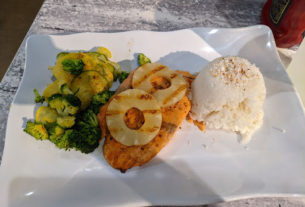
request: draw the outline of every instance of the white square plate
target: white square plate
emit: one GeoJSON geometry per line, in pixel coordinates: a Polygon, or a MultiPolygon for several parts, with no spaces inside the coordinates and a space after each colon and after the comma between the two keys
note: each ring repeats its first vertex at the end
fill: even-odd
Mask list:
{"type": "Polygon", "coordinates": [[[86,33],[66,35],[33,35],[26,42],[26,67],[23,78],[10,110],[8,121],[5,146],[0,175],[0,206],[20,206],[24,207],[43,206],[123,206],[203,204],[255,196],[279,196],[286,195],[305,196],[305,120],[299,97],[280,62],[271,32],[266,26],[254,26],[249,28],[229,29],[199,28],[168,32],[135,31],[118,33],[86,33]],[[137,67],[135,54],[142,52],[155,61],[160,62],[174,69],[188,70],[193,73],[199,71],[210,61],[217,57],[225,55],[237,55],[248,59],[261,69],[266,83],[267,95],[264,106],[265,117],[263,126],[254,134],[253,139],[247,146],[238,144],[236,134],[227,132],[207,130],[203,133],[193,126],[185,122],[170,143],[152,160],[144,166],[131,169],[124,174],[111,168],[102,156],[102,144],[94,153],[86,155],[79,152],[59,150],[50,141],[37,141],[22,131],[27,118],[33,118],[35,110],[33,88],[43,91],[47,83],[51,83],[51,72],[46,69],[55,63],[57,53],[64,50],[78,51],[95,49],[98,45],[109,48],[113,55],[113,60],[120,62],[124,70],[131,70],[137,67]]]}

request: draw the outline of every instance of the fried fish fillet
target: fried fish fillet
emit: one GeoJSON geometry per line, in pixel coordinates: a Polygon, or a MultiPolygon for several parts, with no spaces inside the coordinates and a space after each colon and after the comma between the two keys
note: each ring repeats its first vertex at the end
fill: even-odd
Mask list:
{"type": "MultiPolygon", "coordinates": [[[[108,104],[104,105],[100,110],[100,112],[98,116],[102,132],[102,137],[106,137],[106,139],[103,148],[104,156],[107,161],[113,168],[118,169],[123,172],[135,166],[140,166],[146,163],[152,159],[162,148],[166,146],[173,136],[175,132],[178,128],[189,112],[191,107],[191,103],[186,94],[182,99],[175,104],[168,107],[161,108],[162,116],[162,123],[161,128],[157,136],[146,145],[126,146],[117,141],[112,137],[107,129],[106,120],[106,113],[108,104]]],[[[116,93],[118,93],[131,88],[131,85],[133,73],[131,73],[127,79],[122,83],[116,93]]]]}

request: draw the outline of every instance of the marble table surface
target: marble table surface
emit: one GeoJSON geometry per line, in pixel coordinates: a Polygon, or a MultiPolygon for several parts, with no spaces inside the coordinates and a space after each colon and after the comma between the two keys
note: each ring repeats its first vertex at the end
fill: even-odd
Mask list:
{"type": "MultiPolygon", "coordinates": [[[[249,26],[259,24],[260,12],[266,0],[232,0],[228,1],[220,0],[114,0],[110,1],[104,0],[45,0],[25,38],[32,34],[56,34],[86,32],[112,32],[132,30],[142,30],[167,31],[195,27],[224,27],[229,28],[249,26]]],[[[6,124],[10,105],[15,94],[23,74],[25,59],[25,41],[23,41],[0,85],[0,161],[1,161],[5,140],[5,136],[6,124]]],[[[264,207],[271,206],[275,207],[288,206],[305,206],[305,198],[254,198],[222,203],[212,204],[206,206],[220,206],[224,207],[243,206],[260,206],[264,207]]]]}

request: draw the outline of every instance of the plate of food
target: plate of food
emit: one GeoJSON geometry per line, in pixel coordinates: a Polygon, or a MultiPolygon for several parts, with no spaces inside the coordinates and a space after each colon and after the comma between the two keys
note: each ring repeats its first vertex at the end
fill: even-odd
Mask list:
{"type": "Polygon", "coordinates": [[[84,33],[64,35],[33,35],[27,38],[25,72],[9,112],[3,158],[0,170],[0,206],[119,206],[174,205],[197,205],[260,196],[305,196],[305,153],[305,117],[299,96],[284,69],[277,54],[272,32],[265,25],[234,29],[198,28],[167,32],[135,31],[112,33],[84,33]]]}

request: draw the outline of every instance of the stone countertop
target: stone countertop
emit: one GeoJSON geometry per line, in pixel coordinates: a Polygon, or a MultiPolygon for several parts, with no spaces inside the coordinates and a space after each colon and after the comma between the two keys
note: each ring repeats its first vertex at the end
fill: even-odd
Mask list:
{"type": "MultiPolygon", "coordinates": [[[[261,10],[266,0],[232,0],[228,1],[218,0],[115,0],[111,1],[103,0],[81,0],[77,1],[69,0],[45,0],[30,29],[25,38],[32,34],[54,34],[84,32],[113,32],[131,30],[144,30],[167,31],[195,27],[241,27],[259,24],[261,10]]],[[[18,87],[24,70],[25,56],[25,41],[23,41],[0,85],[0,162],[1,160],[4,146],[6,123],[10,105],[18,87]]],[[[221,206],[225,207],[242,206],[305,206],[305,199],[297,198],[254,198],[230,202],[208,205],[209,206],[221,206]]]]}

